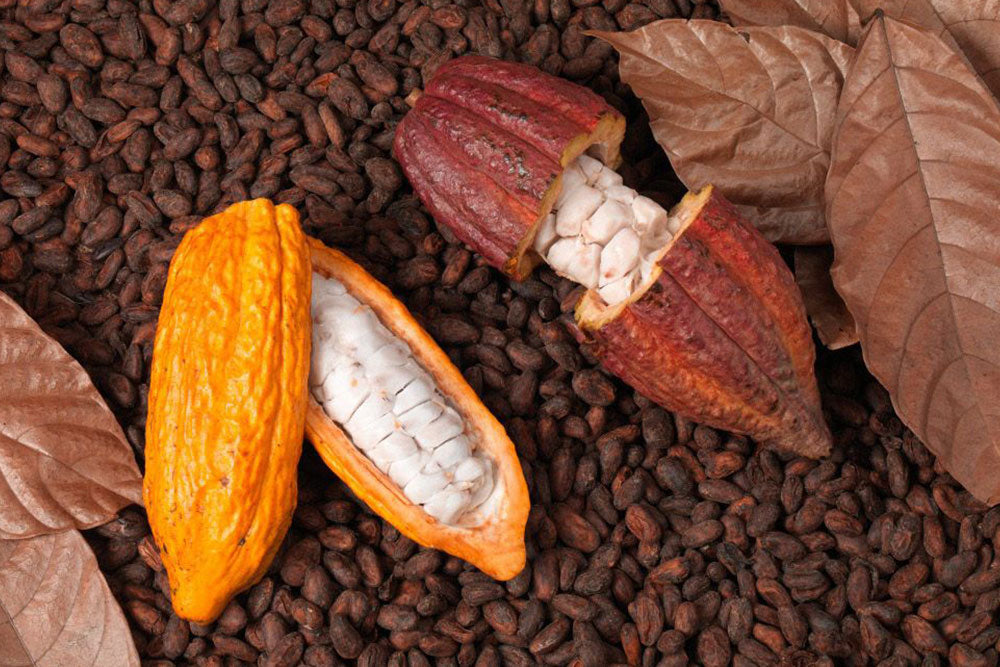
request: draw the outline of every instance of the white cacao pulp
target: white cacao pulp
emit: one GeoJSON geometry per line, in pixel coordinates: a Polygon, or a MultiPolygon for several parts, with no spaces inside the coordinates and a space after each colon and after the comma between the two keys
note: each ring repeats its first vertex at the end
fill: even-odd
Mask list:
{"type": "Polygon", "coordinates": [[[598,160],[586,155],[582,155],[565,169],[562,180],[562,187],[551,212],[541,223],[532,246],[557,273],[598,292],[607,305],[614,305],[625,300],[649,278],[656,255],[679,229],[679,222],[670,219],[666,210],[654,201],[623,185],[621,176],[598,160]]]}
{"type": "Polygon", "coordinates": [[[427,513],[444,524],[455,525],[462,523],[463,516],[484,504],[495,491],[496,464],[478,450],[461,417],[437,387],[431,375],[416,361],[408,345],[389,332],[371,309],[354,298],[339,281],[313,273],[312,298],[312,349],[310,391],[329,417],[335,421],[374,465],[394,482],[411,502],[422,506],[427,513]]]}

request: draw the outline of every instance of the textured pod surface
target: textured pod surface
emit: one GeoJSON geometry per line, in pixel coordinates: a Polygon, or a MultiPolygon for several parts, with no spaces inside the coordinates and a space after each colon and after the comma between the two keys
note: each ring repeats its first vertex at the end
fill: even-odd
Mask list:
{"type": "Polygon", "coordinates": [[[393,480],[376,466],[311,396],[308,402],[305,432],[325,462],[370,508],[399,529],[406,536],[423,545],[443,550],[466,560],[497,579],[511,579],[523,569],[525,561],[524,530],[530,505],[527,489],[514,446],[499,423],[483,405],[447,356],[388,289],[346,256],[315,241],[310,241],[313,270],[324,277],[336,279],[357,301],[371,309],[383,325],[412,351],[413,356],[435,381],[437,388],[453,405],[478,447],[495,465],[494,491],[497,502],[485,503],[456,525],[441,523],[407,497],[393,480]]]}
{"type": "Polygon", "coordinates": [[[169,577],[173,606],[180,617],[204,624],[215,619],[233,595],[253,584],[265,573],[289,526],[296,499],[296,474],[305,415],[309,353],[310,268],[308,250],[294,208],[260,199],[233,205],[224,212],[206,219],[184,237],[171,263],[154,347],[146,436],[146,471],[143,490],[149,521],[169,577]]]}
{"type": "Polygon", "coordinates": [[[619,161],[618,147],[625,132],[624,117],[593,92],[527,65],[503,62],[480,56],[467,56],[450,61],[439,68],[423,93],[395,131],[394,153],[425,206],[463,241],[477,250],[493,265],[519,279],[528,275],[538,259],[534,253],[527,253],[540,220],[550,211],[559,188],[563,168],[586,150],[594,146],[597,158],[614,167],[619,161]]]}
{"type": "Polygon", "coordinates": [[[741,218],[732,205],[709,186],[698,193],[689,193],[672,214],[681,220],[681,231],[659,256],[652,280],[628,301],[616,307],[606,308],[594,292],[588,292],[576,308],[578,327],[596,342],[599,356],[606,367],[657,403],[710,425],[746,434],[786,450],[814,457],[829,453],[830,435],[823,420],[813,368],[815,353],[804,309],[792,275],[774,247],[741,218]]]}

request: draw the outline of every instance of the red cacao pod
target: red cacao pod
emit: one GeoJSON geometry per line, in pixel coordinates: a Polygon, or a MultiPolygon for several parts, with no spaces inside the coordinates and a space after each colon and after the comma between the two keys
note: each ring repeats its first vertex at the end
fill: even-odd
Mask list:
{"type": "Polygon", "coordinates": [[[620,164],[619,146],[626,130],[623,116],[594,93],[568,81],[545,74],[535,68],[478,56],[465,56],[442,65],[397,129],[393,151],[420,198],[437,220],[496,267],[519,279],[526,277],[541,258],[527,251],[542,214],[551,208],[559,189],[562,169],[593,145],[600,148],[598,157],[611,166],[620,164]]]}

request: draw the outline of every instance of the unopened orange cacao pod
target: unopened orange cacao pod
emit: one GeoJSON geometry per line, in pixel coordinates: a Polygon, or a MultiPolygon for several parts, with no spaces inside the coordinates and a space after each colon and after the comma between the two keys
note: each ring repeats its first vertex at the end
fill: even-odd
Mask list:
{"type": "Polygon", "coordinates": [[[186,234],[171,262],[153,352],[146,431],[144,498],[150,525],[169,579],[173,607],[180,617],[202,624],[213,622],[233,596],[261,579],[289,528],[296,499],[296,471],[301,449],[306,407],[309,352],[310,257],[295,209],[260,199],[231,205],[225,212],[208,218],[186,234]]]}

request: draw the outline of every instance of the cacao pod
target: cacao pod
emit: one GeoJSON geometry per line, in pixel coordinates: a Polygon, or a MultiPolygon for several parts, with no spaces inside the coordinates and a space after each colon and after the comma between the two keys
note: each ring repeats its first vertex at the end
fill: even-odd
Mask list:
{"type": "Polygon", "coordinates": [[[595,342],[595,350],[603,365],[649,398],[667,408],[707,424],[741,432],[799,454],[818,458],[829,453],[830,437],[819,408],[819,395],[813,369],[815,350],[794,279],[775,248],[738,215],[737,210],[710,185],[697,193],[688,193],[672,214],[684,221],[680,232],[656,259],[653,282],[624,303],[609,308],[590,289],[576,306],[576,322],[585,339],[595,342]]]}
{"type": "MultiPolygon", "coordinates": [[[[393,151],[419,197],[436,219],[493,265],[520,280],[545,256],[559,273],[584,282],[589,289],[577,305],[575,334],[593,343],[605,367],[659,404],[714,427],[745,434],[783,449],[812,457],[828,454],[831,438],[823,418],[813,367],[815,352],[800,293],[776,250],[711,187],[688,197],[654,225],[667,241],[637,259],[638,248],[651,238],[628,237],[626,244],[588,235],[587,225],[608,227],[608,199],[620,196],[621,179],[583,182],[595,158],[609,167],[616,166],[625,125],[621,115],[593,92],[524,64],[504,63],[480,56],[466,56],[442,65],[396,130],[393,151]],[[571,170],[573,193],[580,192],[593,201],[570,206],[560,194],[571,170]],[[620,259],[632,247],[628,271],[603,271],[606,258],[620,259]],[[618,280],[597,288],[602,275],[612,275],[618,280]],[[587,264],[587,278],[580,278],[579,264],[587,264]]],[[[621,198],[638,208],[627,212],[632,225],[645,224],[651,200],[629,193],[621,198]]]]}
{"type": "MultiPolygon", "coordinates": [[[[528,492],[514,446],[501,426],[480,401],[448,357],[388,289],[342,253],[310,239],[314,283],[313,312],[313,390],[308,402],[305,428],[308,437],[325,462],[370,508],[415,542],[463,558],[496,579],[510,579],[523,569],[525,562],[524,530],[529,508],[528,492]],[[407,468],[438,460],[425,452],[400,461],[394,450],[378,451],[393,439],[386,434],[397,435],[413,451],[400,421],[421,445],[436,445],[435,455],[447,446],[434,440],[421,441],[421,425],[406,420],[419,408],[379,415],[367,412],[367,405],[382,402],[388,393],[398,407],[401,396],[422,380],[406,376],[393,385],[365,385],[364,364],[377,367],[386,350],[412,356],[395,360],[402,368],[412,368],[416,377],[426,372],[442,399],[452,407],[477,454],[488,463],[491,486],[487,495],[447,520],[432,514],[413,494],[411,483],[416,472],[407,468]],[[349,347],[364,358],[344,358],[325,346],[349,347]],[[342,411],[337,422],[330,416],[339,400],[342,411]],[[363,312],[371,314],[372,320],[349,320],[363,312]],[[322,287],[324,279],[335,281],[337,288],[322,287]],[[371,433],[384,418],[386,430],[371,433]],[[326,354],[335,357],[326,368],[326,354]],[[342,370],[353,366],[357,373],[342,370]],[[315,400],[322,395],[324,406],[315,400]]],[[[449,470],[442,467],[439,475],[446,484],[449,470]]],[[[392,400],[384,403],[383,410],[391,410],[392,400]]],[[[450,468],[461,470],[461,463],[450,468]]]]}
{"type": "Polygon", "coordinates": [[[173,606],[179,616],[204,625],[216,619],[233,595],[257,582],[268,568],[289,527],[296,500],[296,474],[305,419],[310,340],[310,257],[295,209],[261,199],[232,205],[224,212],[208,218],[186,234],[171,261],[154,344],[146,429],[144,497],[150,525],[169,579],[173,606]]]}
{"type": "Polygon", "coordinates": [[[526,277],[541,258],[527,251],[541,218],[552,206],[560,188],[562,169],[589,148],[595,147],[597,157],[614,168],[620,161],[619,146],[625,134],[624,117],[591,91],[526,65],[504,62],[480,56],[465,56],[443,64],[397,129],[393,151],[417,193],[432,215],[493,265],[519,279],[526,277]]]}

